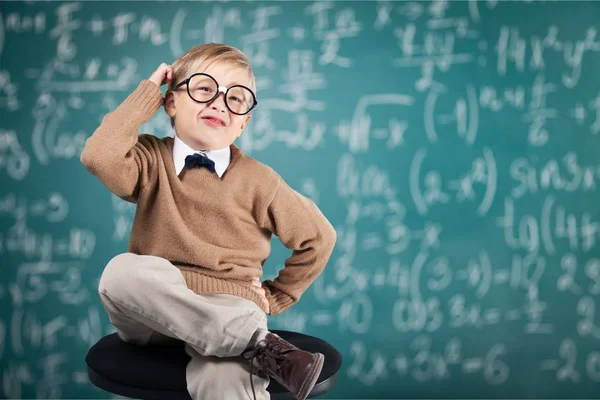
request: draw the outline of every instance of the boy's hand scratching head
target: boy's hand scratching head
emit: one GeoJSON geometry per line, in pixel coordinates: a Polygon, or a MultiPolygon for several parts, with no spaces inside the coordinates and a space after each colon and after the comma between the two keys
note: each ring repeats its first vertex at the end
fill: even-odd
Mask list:
{"type": "Polygon", "coordinates": [[[148,79],[159,87],[171,81],[173,77],[173,68],[169,65],[165,63],[161,63],[155,71],[151,75],[148,79]]]}

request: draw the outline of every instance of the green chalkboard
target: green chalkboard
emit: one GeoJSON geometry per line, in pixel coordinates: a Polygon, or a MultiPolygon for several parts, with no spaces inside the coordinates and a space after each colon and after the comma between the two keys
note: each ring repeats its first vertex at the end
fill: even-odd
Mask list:
{"type": "MultiPolygon", "coordinates": [[[[254,64],[259,104],[237,145],[249,155],[274,167],[294,189],[313,199],[336,228],[339,237],[329,265],[300,301],[285,313],[268,318],[270,328],[293,330],[319,336],[336,346],[345,357],[337,386],[325,398],[599,398],[600,381],[600,112],[600,3],[575,1],[349,2],[0,2],[0,398],[112,398],[87,380],[84,358],[89,346],[113,330],[97,295],[98,280],[107,261],[126,250],[135,206],[112,195],[78,160],[82,147],[107,112],[112,110],[163,62],[171,63],[187,49],[203,42],[224,42],[242,49],[254,64]]],[[[274,238],[272,255],[265,265],[265,278],[274,278],[290,252],[274,238]]],[[[140,131],[162,137],[175,135],[167,116],[160,111],[140,131]]]]}

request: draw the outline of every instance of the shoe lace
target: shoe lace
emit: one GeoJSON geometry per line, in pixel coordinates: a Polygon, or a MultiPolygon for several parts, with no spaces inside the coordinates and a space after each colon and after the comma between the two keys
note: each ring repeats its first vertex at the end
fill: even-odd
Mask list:
{"type": "Polygon", "coordinates": [[[281,367],[277,360],[284,360],[284,346],[274,341],[275,342],[268,342],[254,351],[250,360],[250,379],[254,400],[256,400],[256,395],[253,382],[253,374],[254,360],[256,359],[259,366],[259,370],[262,370],[265,374],[268,369],[278,374],[280,373],[281,367]]]}

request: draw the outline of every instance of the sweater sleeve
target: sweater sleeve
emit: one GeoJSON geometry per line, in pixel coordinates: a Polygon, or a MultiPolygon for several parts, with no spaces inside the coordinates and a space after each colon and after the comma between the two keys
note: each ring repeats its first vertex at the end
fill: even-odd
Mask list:
{"type": "Polygon", "coordinates": [[[141,125],[149,120],[162,104],[162,96],[159,86],[148,80],[143,80],[133,92],[113,111],[105,115],[100,125],[86,141],[80,160],[87,170],[100,179],[112,193],[130,202],[135,202],[139,192],[139,188],[148,182],[152,153],[147,139],[141,140],[138,132],[141,125]]]}
{"type": "Polygon", "coordinates": [[[313,201],[295,191],[280,178],[280,182],[273,199],[267,208],[263,223],[265,227],[279,238],[283,245],[293,251],[291,256],[285,260],[285,265],[274,280],[267,280],[262,283],[270,306],[270,314],[275,315],[281,313],[298,301],[303,293],[320,274],[326,265],[332,253],[336,240],[336,231],[313,201]]]}

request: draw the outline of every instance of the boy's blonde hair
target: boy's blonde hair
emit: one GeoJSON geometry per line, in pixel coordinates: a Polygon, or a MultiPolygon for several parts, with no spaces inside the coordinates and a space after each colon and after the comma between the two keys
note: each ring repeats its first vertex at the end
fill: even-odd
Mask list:
{"type": "MultiPolygon", "coordinates": [[[[218,43],[207,43],[195,46],[187,51],[175,61],[171,65],[173,72],[172,78],[168,85],[168,89],[171,90],[178,84],[184,80],[194,71],[201,70],[205,70],[211,65],[217,63],[221,63],[240,68],[244,70],[248,73],[249,81],[249,88],[256,94],[256,79],[252,68],[250,62],[247,57],[241,50],[229,45],[218,43]]],[[[174,127],[174,119],[171,117],[171,126],[174,127]]]]}

